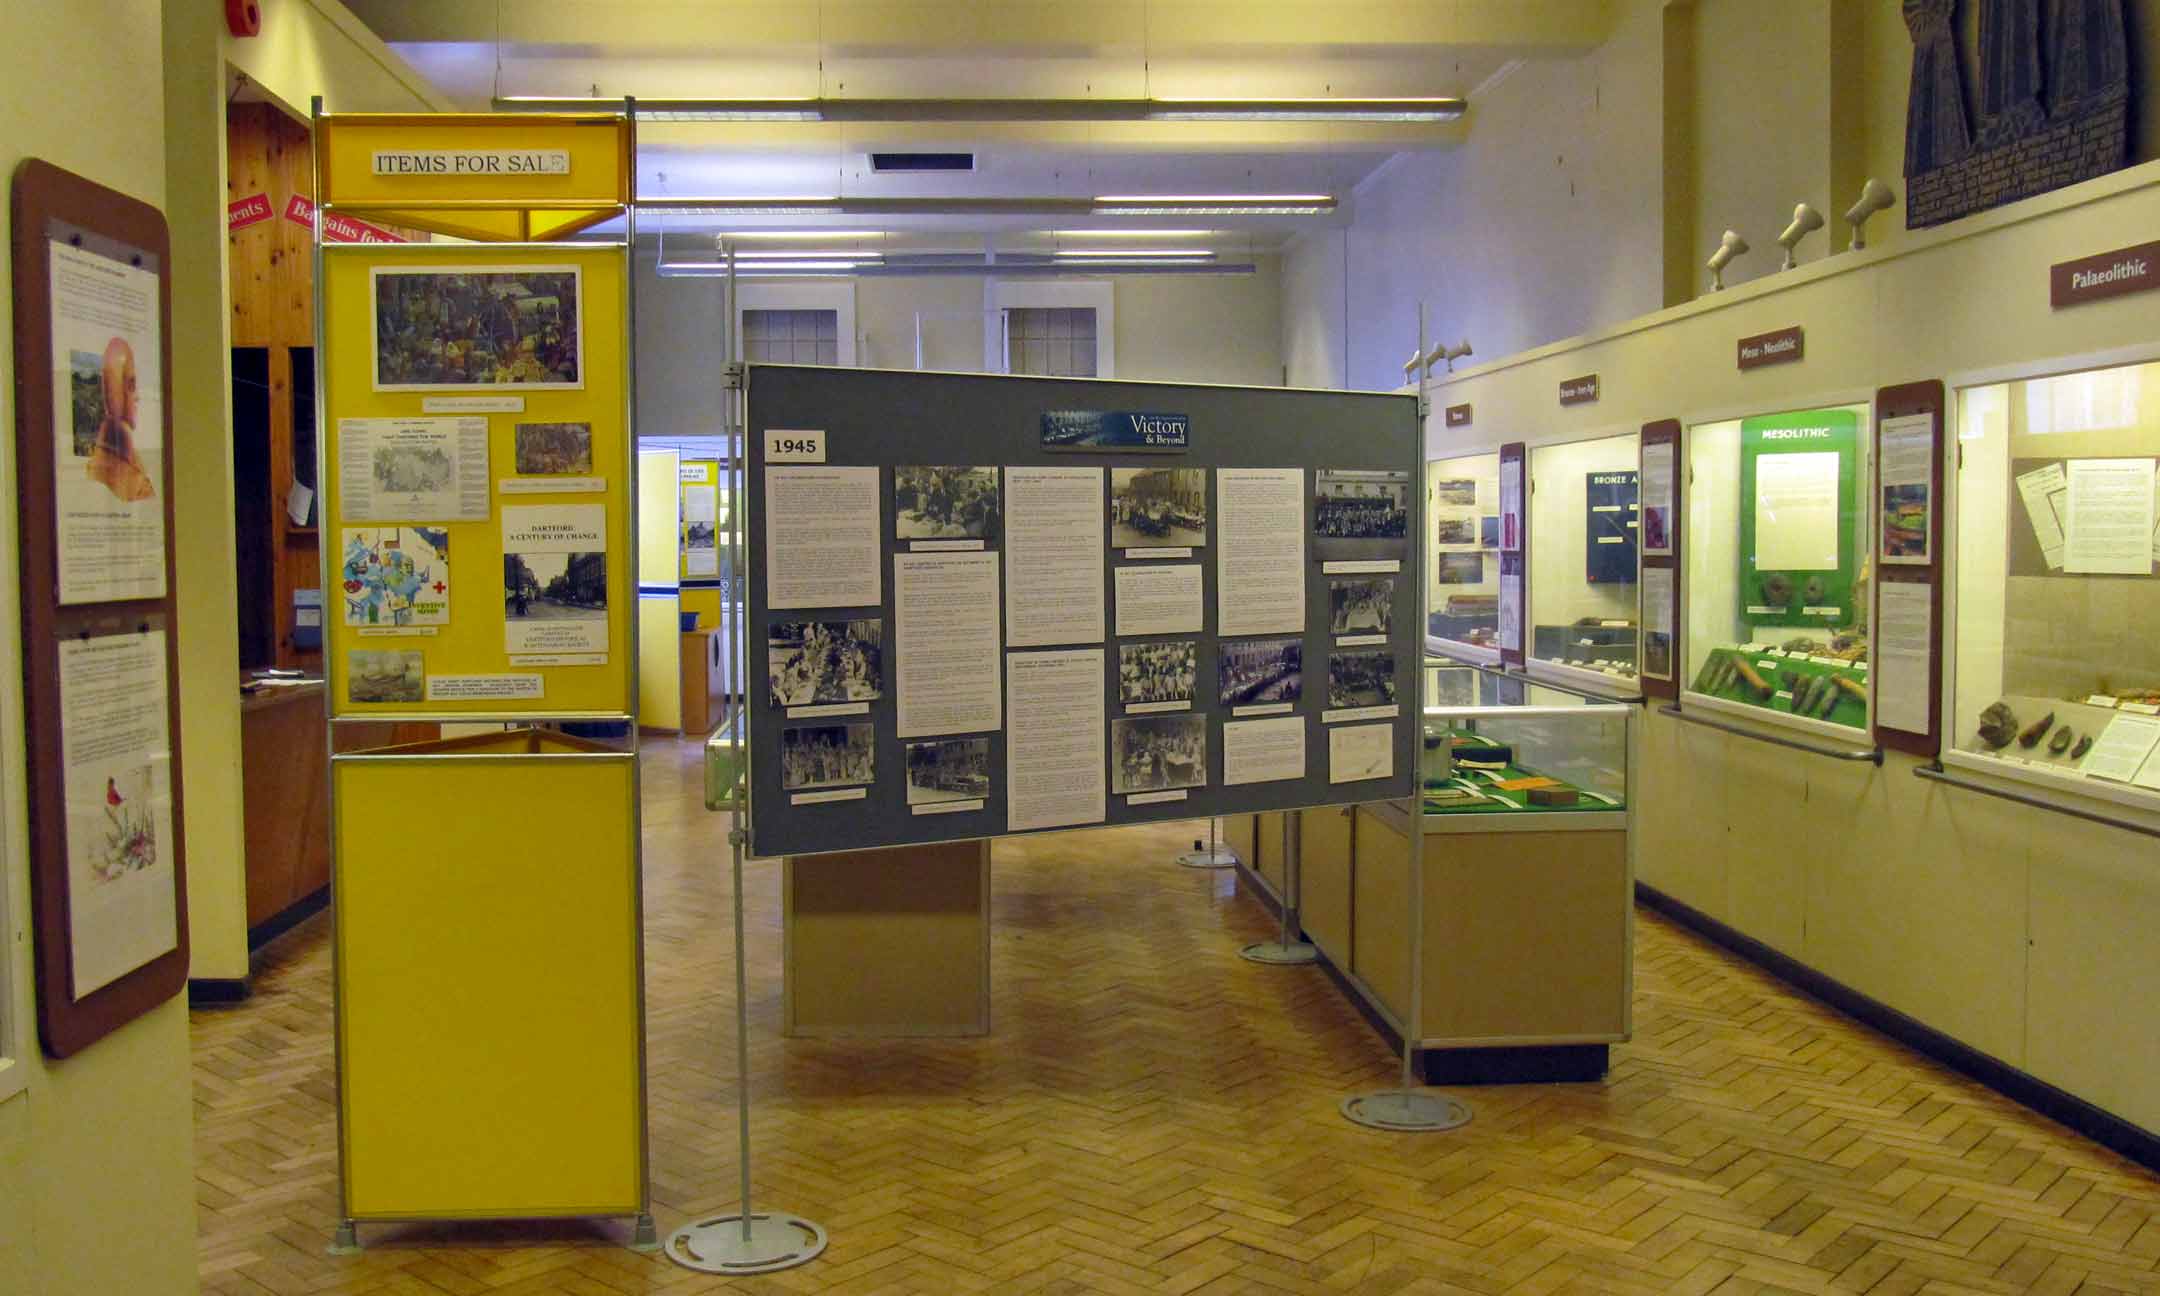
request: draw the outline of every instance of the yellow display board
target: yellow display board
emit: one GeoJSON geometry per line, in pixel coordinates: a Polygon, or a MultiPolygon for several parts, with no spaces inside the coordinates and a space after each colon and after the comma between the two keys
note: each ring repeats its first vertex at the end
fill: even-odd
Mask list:
{"type": "Polygon", "coordinates": [[[341,1125],[347,1217],[359,1220],[633,1215],[645,1208],[635,758],[548,735],[512,734],[338,757],[333,763],[341,1125]]]}
{"type": "Polygon", "coordinates": [[[387,222],[468,239],[523,241],[558,238],[615,215],[631,199],[634,146],[630,123],[622,115],[598,114],[582,116],[346,114],[322,118],[316,135],[324,202],[387,222]]]}
{"type": "Polygon", "coordinates": [[[325,614],[332,715],[444,713],[616,717],[630,713],[635,589],[630,442],[627,414],[627,288],[624,251],[619,245],[499,248],[431,244],[326,246],[321,287],[324,343],[323,543],[331,556],[325,614]],[[428,390],[377,390],[376,283],[380,271],[539,271],[577,270],[580,389],[560,389],[512,384],[428,390]],[[513,661],[506,640],[503,508],[601,504],[606,522],[607,649],[603,663],[533,666],[513,661]],[[339,484],[346,448],[345,419],[484,418],[487,423],[487,518],[463,522],[430,515],[351,521],[339,484]],[[346,626],[343,558],[354,531],[403,523],[439,526],[448,534],[448,622],[399,634],[346,626]],[[518,474],[518,424],[588,424],[591,448],[590,471],[555,476],[518,474]],[[393,674],[399,658],[365,657],[356,696],[354,653],[415,653],[427,679],[538,675],[539,697],[443,696],[393,674]],[[510,412],[430,412],[428,404],[495,399],[523,406],[510,412]],[[520,488],[585,482],[597,489],[544,493],[503,493],[505,480],[520,488]]]}

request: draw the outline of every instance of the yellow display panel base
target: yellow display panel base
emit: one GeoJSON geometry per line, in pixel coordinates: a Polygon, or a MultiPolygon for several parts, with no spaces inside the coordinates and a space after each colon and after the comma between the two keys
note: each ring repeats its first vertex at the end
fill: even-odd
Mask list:
{"type": "Polygon", "coordinates": [[[323,543],[330,552],[330,578],[337,580],[346,527],[422,524],[443,526],[449,538],[449,620],[435,634],[361,638],[342,623],[342,600],[334,589],[327,598],[329,652],[325,662],[333,715],[524,713],[557,717],[627,715],[635,585],[625,353],[627,288],[622,247],[489,248],[436,245],[351,245],[325,249],[323,259],[324,400],[323,543]],[[433,392],[374,390],[374,271],[380,268],[436,269],[572,267],[581,271],[581,390],[551,390],[508,385],[433,392]],[[466,414],[488,420],[490,512],[486,520],[462,521],[417,517],[378,521],[349,521],[337,488],[343,419],[425,417],[428,396],[512,397],[523,403],[522,411],[466,414]],[[501,508],[594,504],[607,508],[608,652],[604,665],[525,666],[512,661],[506,647],[501,508]],[[538,674],[544,695],[537,699],[353,702],[351,688],[352,652],[419,652],[428,677],[538,674]],[[590,424],[594,476],[603,479],[603,490],[571,493],[503,494],[496,483],[516,476],[516,426],[537,423],[590,424]]]}
{"type": "Polygon", "coordinates": [[[544,736],[512,734],[335,758],[336,879],[341,1131],[347,1218],[360,1220],[632,1215],[645,1208],[635,757],[544,736]]]}

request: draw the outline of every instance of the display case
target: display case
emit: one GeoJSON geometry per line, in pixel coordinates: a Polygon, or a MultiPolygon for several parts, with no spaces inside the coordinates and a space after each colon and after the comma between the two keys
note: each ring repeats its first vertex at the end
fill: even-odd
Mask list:
{"type": "Polygon", "coordinates": [[[1606,703],[1486,668],[1428,659],[1425,670],[1420,751],[1421,794],[1425,815],[1588,813],[1627,810],[1629,705],[1606,703]]]}
{"type": "Polygon", "coordinates": [[[1687,432],[1684,675],[1687,702],[1767,717],[1806,730],[1847,737],[1870,728],[1869,658],[1871,554],[1865,496],[1869,479],[1870,406],[1858,404],[1795,411],[1693,425],[1687,432]]]}
{"type": "Polygon", "coordinates": [[[1497,662],[1499,621],[1499,455],[1490,453],[1427,462],[1426,466],[1428,571],[1427,606],[1427,649],[1475,660],[1497,662]]]}
{"type": "Polygon", "coordinates": [[[2125,803],[2160,810],[2160,530],[2155,498],[2160,492],[2160,363],[2143,363],[1963,388],[1957,393],[1954,539],[1955,617],[1950,671],[1953,714],[1946,728],[1944,762],[2125,803]]]}
{"type": "Polygon", "coordinates": [[[1630,433],[1529,449],[1529,594],[1531,628],[1526,654],[1529,666],[1566,681],[1632,691],[1638,673],[1639,473],[1640,436],[1630,433]]]}

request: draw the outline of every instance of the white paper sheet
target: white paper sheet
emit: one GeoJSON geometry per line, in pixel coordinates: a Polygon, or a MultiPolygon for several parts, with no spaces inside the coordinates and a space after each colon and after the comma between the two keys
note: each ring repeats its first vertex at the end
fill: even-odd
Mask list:
{"type": "Polygon", "coordinates": [[[2156,746],[2160,746],[2160,719],[2118,713],[2110,719],[2081,768],[2091,777],[2126,783],[2138,780],[2156,746]]]}
{"type": "Polygon", "coordinates": [[[1012,724],[1007,743],[1007,784],[1008,832],[1101,823],[1107,815],[1106,732],[1104,714],[1104,649],[1089,648],[1008,654],[1006,663],[1008,703],[1012,724]]]}
{"type": "Polygon", "coordinates": [[[1671,556],[1672,550],[1673,499],[1675,447],[1670,441],[1643,446],[1641,453],[1640,500],[1640,553],[1651,556],[1671,556]]]}
{"type": "Polygon", "coordinates": [[[1305,617],[1304,544],[1304,471],[1300,469],[1223,468],[1216,472],[1218,496],[1218,634],[1225,636],[1299,631],[1305,617]]]}
{"type": "Polygon", "coordinates": [[[999,663],[999,554],[991,552],[956,553],[900,553],[894,555],[896,708],[897,734],[903,738],[995,730],[1001,726],[999,663]]]}
{"type": "Polygon", "coordinates": [[[2068,509],[2068,489],[2067,476],[2061,464],[2050,464],[2019,475],[2016,484],[2027,518],[2038,540],[2047,566],[2053,570],[2063,570],[2065,541],[2064,526],[2068,509]]]}
{"type": "Polygon", "coordinates": [[[1836,570],[1839,565],[1839,453],[1825,452],[1759,454],[1755,461],[1755,568],[1759,571],[1836,570]]]}
{"type": "MultiPolygon", "coordinates": [[[[504,506],[501,510],[504,562],[505,650],[515,657],[554,657],[559,665],[565,655],[585,661],[609,650],[608,594],[609,590],[605,504],[580,505],[504,506]]],[[[524,659],[517,664],[545,664],[524,659]]]]}
{"type": "Polygon", "coordinates": [[[431,418],[349,418],[339,420],[338,509],[344,521],[485,521],[490,512],[488,422],[485,417],[435,417],[431,418]]]}
{"type": "Polygon", "coordinates": [[[2149,458],[2073,459],[2068,464],[2068,508],[2064,548],[2064,570],[2074,573],[2146,574],[2151,570],[2155,509],[2154,461],[2149,458]]]}
{"type": "Polygon", "coordinates": [[[166,641],[164,631],[61,640],[58,648],[72,993],[76,1001],[178,946],[173,859],[177,844],[173,833],[166,641]]]}
{"type": "Polygon", "coordinates": [[[879,471],[874,467],[785,467],[766,469],[767,603],[773,609],[877,606],[881,600],[879,471]]]}
{"type": "Polygon", "coordinates": [[[1885,581],[1880,584],[1874,650],[1875,716],[1883,727],[1922,735],[1929,731],[1931,688],[1932,586],[1925,582],[1885,581]]]}
{"type": "Polygon", "coordinates": [[[1121,636],[1200,632],[1202,625],[1203,601],[1202,565],[1196,563],[1140,567],[1128,566],[1115,569],[1116,633],[1121,636]]]}
{"type": "Polygon", "coordinates": [[[1104,570],[1104,470],[1099,467],[1008,467],[1005,471],[1005,549],[1007,557],[1007,644],[1014,647],[1074,643],[1100,643],[1104,638],[1106,592],[1104,570]]]}
{"type": "Polygon", "coordinates": [[[50,274],[54,456],[53,492],[59,603],[66,604],[162,597],[165,592],[163,349],[156,273],[50,239],[50,274]]]}
{"type": "Polygon", "coordinates": [[[1522,547],[1522,517],[1524,510],[1523,465],[1520,460],[1507,459],[1502,462],[1500,473],[1501,547],[1502,552],[1519,552],[1522,547]]]}
{"type": "Polygon", "coordinates": [[[1393,774],[1393,750],[1394,726],[1390,724],[1340,726],[1329,731],[1330,784],[1390,778],[1393,774]]]}
{"type": "Polygon", "coordinates": [[[1641,672],[1646,678],[1673,679],[1673,667],[1675,592],[1674,569],[1667,567],[1644,567],[1641,572],[1641,614],[1644,639],[1641,672]]]}
{"type": "Polygon", "coordinates": [[[1501,575],[1498,605],[1498,642],[1502,649],[1523,650],[1523,579],[1519,573],[1501,575]]]}
{"type": "Polygon", "coordinates": [[[1223,781],[1226,786],[1304,778],[1306,762],[1306,720],[1298,715],[1281,718],[1225,722],[1222,727],[1223,781]]]}

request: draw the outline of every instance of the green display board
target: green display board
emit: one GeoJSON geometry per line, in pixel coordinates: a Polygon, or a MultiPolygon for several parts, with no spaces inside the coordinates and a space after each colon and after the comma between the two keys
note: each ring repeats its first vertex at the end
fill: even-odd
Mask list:
{"type": "Polygon", "coordinates": [[[1739,614],[1748,626],[1842,627],[1856,621],[1857,522],[1861,505],[1860,416],[1851,409],[1821,409],[1745,419],[1741,424],[1739,614]]]}

